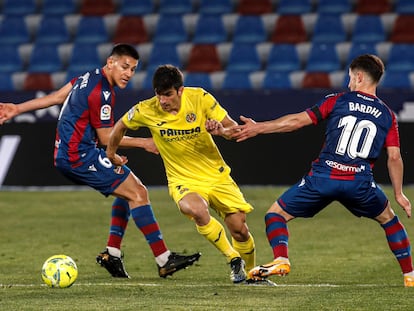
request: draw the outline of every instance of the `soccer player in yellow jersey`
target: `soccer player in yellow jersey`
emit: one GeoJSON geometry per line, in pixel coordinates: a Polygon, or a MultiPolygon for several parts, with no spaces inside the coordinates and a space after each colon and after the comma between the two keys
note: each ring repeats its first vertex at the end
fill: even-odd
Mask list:
{"type": "Polygon", "coordinates": [[[262,284],[273,285],[266,280],[247,280],[245,269],[249,270],[255,266],[255,243],[246,223],[246,214],[253,210],[230,175],[230,168],[223,159],[211,135],[220,135],[229,139],[232,133],[230,127],[237,125],[212,95],[203,89],[183,86],[183,75],[179,69],[170,65],[164,65],[157,68],[153,77],[154,97],[140,102],[131,108],[114,126],[106,152],[109,159],[116,165],[121,165],[127,162],[126,157],[116,154],[119,144],[127,129],[136,130],[143,126],[149,128],[164,163],[168,182],[169,193],[177,204],[181,212],[195,222],[197,230],[226,257],[231,269],[230,277],[233,283],[262,284]],[[231,235],[231,244],[226,235],[225,230],[221,223],[209,213],[209,206],[223,219],[231,235]]]}

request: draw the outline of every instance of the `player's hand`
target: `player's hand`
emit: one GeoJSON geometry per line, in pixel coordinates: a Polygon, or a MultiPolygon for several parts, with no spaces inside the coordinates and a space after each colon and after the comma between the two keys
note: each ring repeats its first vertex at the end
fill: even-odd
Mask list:
{"type": "Polygon", "coordinates": [[[159,151],[157,147],[154,142],[153,138],[152,137],[150,138],[145,138],[144,140],[144,144],[143,148],[148,152],[153,153],[158,155],[159,153],[159,151]]]}
{"type": "Polygon", "coordinates": [[[257,124],[253,119],[244,117],[245,116],[240,116],[240,120],[245,123],[243,124],[232,127],[233,131],[232,136],[233,139],[236,139],[237,142],[240,142],[252,137],[253,137],[259,134],[258,133],[256,126],[257,124]]]}
{"type": "Polygon", "coordinates": [[[18,112],[17,105],[16,105],[12,103],[0,103],[0,125],[4,124],[4,123],[12,118],[17,115],[18,115],[18,112]]]}
{"type": "Polygon", "coordinates": [[[224,133],[224,128],[221,122],[214,120],[208,119],[205,124],[206,130],[212,135],[222,136],[224,133]]]}
{"type": "Polygon", "coordinates": [[[406,194],[401,193],[400,195],[396,196],[395,197],[395,198],[397,202],[403,209],[408,217],[409,219],[411,216],[411,204],[409,200],[405,195],[406,194]]]}
{"type": "Polygon", "coordinates": [[[106,153],[108,158],[114,166],[120,166],[125,164],[129,161],[128,160],[126,156],[122,156],[115,153],[115,154],[106,153]]]}

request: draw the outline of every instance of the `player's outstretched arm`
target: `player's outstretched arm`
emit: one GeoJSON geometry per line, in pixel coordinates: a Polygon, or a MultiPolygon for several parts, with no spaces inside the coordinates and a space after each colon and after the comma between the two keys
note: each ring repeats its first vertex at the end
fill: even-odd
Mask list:
{"type": "Polygon", "coordinates": [[[69,94],[72,88],[72,84],[69,82],[58,90],[47,95],[43,97],[33,99],[19,104],[9,103],[0,103],[0,125],[7,121],[20,114],[30,111],[45,108],[54,105],[63,104],[63,103],[69,94]]]}
{"type": "Polygon", "coordinates": [[[232,139],[232,135],[234,131],[234,129],[237,124],[230,116],[226,115],[222,121],[220,121],[209,119],[205,122],[206,130],[212,135],[221,136],[227,139],[232,139]]]}
{"type": "Polygon", "coordinates": [[[115,124],[110,133],[108,144],[107,142],[106,154],[110,161],[115,165],[122,165],[127,163],[127,159],[125,156],[121,156],[116,153],[125,134],[127,130],[127,128],[123,122],[121,118],[115,124]]]}
{"type": "Polygon", "coordinates": [[[393,188],[393,190],[396,202],[403,208],[408,217],[411,217],[411,204],[410,202],[403,192],[403,162],[400,151],[400,147],[391,146],[393,147],[387,147],[387,165],[390,178],[393,188]]]}

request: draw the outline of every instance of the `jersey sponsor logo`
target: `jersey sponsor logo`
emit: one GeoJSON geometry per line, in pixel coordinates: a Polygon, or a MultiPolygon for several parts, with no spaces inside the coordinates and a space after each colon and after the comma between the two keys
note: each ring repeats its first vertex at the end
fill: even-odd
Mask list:
{"type": "Polygon", "coordinates": [[[192,113],[188,113],[186,116],[186,119],[187,123],[192,123],[196,121],[196,114],[191,112],[192,113]]]}
{"type": "Polygon", "coordinates": [[[109,98],[111,94],[109,91],[103,91],[103,95],[106,101],[108,101],[109,98]]]}
{"type": "Polygon", "coordinates": [[[375,118],[379,118],[381,116],[382,112],[378,109],[369,105],[361,104],[359,103],[349,102],[349,111],[356,111],[364,113],[373,115],[375,118]]]}
{"type": "Polygon", "coordinates": [[[100,119],[103,120],[110,120],[111,114],[111,106],[107,104],[101,107],[100,115],[100,119]]]}
{"type": "Polygon", "coordinates": [[[335,161],[330,160],[326,160],[325,163],[328,166],[337,170],[345,172],[359,173],[363,171],[365,171],[365,165],[361,165],[360,167],[346,165],[335,161]]]}
{"type": "Polygon", "coordinates": [[[196,133],[200,133],[201,129],[199,126],[191,129],[182,130],[176,129],[164,129],[160,130],[160,133],[161,137],[168,136],[181,136],[190,135],[196,133]]]}

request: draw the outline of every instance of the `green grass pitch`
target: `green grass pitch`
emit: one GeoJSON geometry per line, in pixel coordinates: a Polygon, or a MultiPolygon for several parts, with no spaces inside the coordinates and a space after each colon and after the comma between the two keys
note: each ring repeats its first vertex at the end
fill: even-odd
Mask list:
{"type": "MultiPolygon", "coordinates": [[[[297,219],[289,223],[290,236],[289,247],[292,270],[288,276],[272,278],[278,287],[234,285],[229,280],[230,269],[222,255],[197,233],[194,224],[180,213],[164,187],[149,187],[150,197],[165,239],[171,250],[181,252],[201,251],[202,257],[195,265],[166,279],[159,278],[154,259],[140,231],[130,222],[123,245],[127,270],[132,279],[112,279],[106,271],[95,263],[95,256],[105,247],[110,217],[112,198],[106,198],[94,191],[0,191],[0,310],[235,310],[414,310],[414,289],[405,288],[398,264],[388,248],[383,231],[376,222],[355,217],[338,204],[334,203],[312,219],[297,219]],[[71,256],[77,263],[79,271],[78,279],[72,287],[65,289],[54,289],[46,287],[42,282],[40,272],[44,260],[52,255],[61,253],[71,256]]],[[[272,260],[272,254],[265,235],[263,217],[269,206],[286,187],[266,186],[262,187],[242,186],[242,190],[255,209],[248,217],[248,223],[256,243],[258,265],[272,260]]],[[[401,209],[394,201],[391,187],[384,187],[391,200],[394,209],[404,224],[410,237],[414,241],[413,220],[407,218],[401,209]]],[[[405,189],[409,198],[414,199],[414,187],[410,186],[405,189]]]]}

